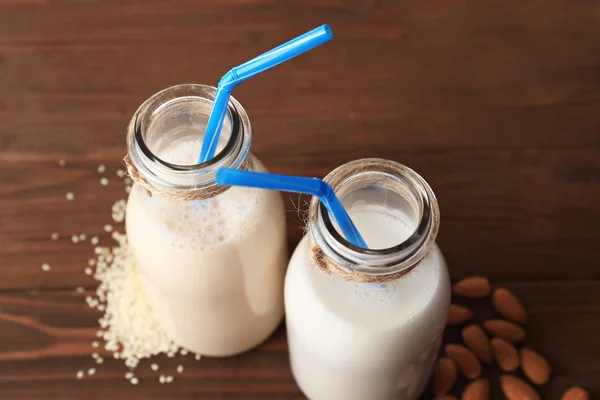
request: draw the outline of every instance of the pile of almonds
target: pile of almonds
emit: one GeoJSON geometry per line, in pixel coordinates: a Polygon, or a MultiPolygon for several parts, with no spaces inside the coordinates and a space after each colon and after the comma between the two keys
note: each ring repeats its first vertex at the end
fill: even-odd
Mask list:
{"type": "MultiPolygon", "coordinates": [[[[492,291],[492,287],[488,279],[483,277],[469,277],[457,282],[453,287],[454,294],[469,299],[481,299],[491,296],[493,309],[501,318],[489,319],[483,323],[483,328],[475,324],[471,324],[463,328],[462,337],[464,344],[448,344],[445,348],[445,356],[438,360],[433,373],[432,388],[437,400],[457,400],[454,396],[448,394],[455,384],[460,374],[470,381],[462,393],[461,400],[488,400],[490,396],[490,386],[487,378],[482,377],[482,363],[490,364],[494,362],[504,372],[500,379],[500,386],[508,400],[540,400],[540,396],[531,384],[542,385],[548,383],[551,377],[551,369],[546,359],[534,350],[523,346],[519,350],[514,346],[524,341],[526,333],[523,327],[527,321],[527,313],[518,298],[506,288],[499,288],[492,291]],[[520,367],[531,383],[511,374],[520,367]]],[[[467,324],[473,315],[470,309],[459,305],[451,304],[446,326],[459,326],[467,324]]],[[[589,394],[581,387],[571,387],[562,395],[562,400],[589,400],[589,394]]]]}

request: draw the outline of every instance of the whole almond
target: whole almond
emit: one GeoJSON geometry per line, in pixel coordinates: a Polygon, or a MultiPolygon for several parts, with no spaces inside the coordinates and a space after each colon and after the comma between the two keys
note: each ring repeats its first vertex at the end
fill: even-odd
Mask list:
{"type": "Polygon", "coordinates": [[[526,376],[534,383],[540,385],[547,383],[550,379],[551,369],[546,359],[536,352],[528,348],[522,348],[520,352],[522,368],[526,376]]]}
{"type": "Polygon", "coordinates": [[[520,363],[519,358],[517,351],[514,346],[510,343],[502,339],[498,338],[493,338],[491,341],[491,346],[493,350],[496,361],[500,369],[506,372],[510,372],[514,371],[518,368],[520,363]]]}
{"type": "Polygon", "coordinates": [[[489,400],[490,394],[489,383],[486,378],[481,378],[477,380],[470,383],[465,389],[462,395],[461,400],[489,400]]]}
{"type": "Polygon", "coordinates": [[[450,306],[446,324],[448,326],[456,326],[464,324],[472,318],[472,312],[467,308],[459,305],[451,304],[450,306]]]}
{"type": "Polygon", "coordinates": [[[518,378],[514,376],[508,375],[503,375],[500,379],[502,389],[504,393],[508,400],[541,400],[539,395],[537,393],[529,384],[518,378]]]}
{"type": "Polygon", "coordinates": [[[433,392],[435,396],[443,396],[451,390],[457,379],[457,367],[455,363],[451,358],[443,357],[438,360],[434,369],[432,384],[433,392]]]}
{"type": "Polygon", "coordinates": [[[513,293],[508,290],[503,288],[500,288],[495,290],[492,296],[492,304],[495,311],[506,319],[522,324],[526,323],[527,317],[526,312],[520,301],[518,299],[513,293]]]}
{"type": "Polygon", "coordinates": [[[476,325],[469,325],[462,330],[462,337],[467,347],[482,361],[486,363],[491,363],[493,358],[491,346],[488,337],[480,327],[476,325]]]}
{"type": "Polygon", "coordinates": [[[524,330],[519,326],[511,322],[505,320],[499,319],[492,319],[487,321],[483,325],[487,332],[494,337],[498,337],[503,339],[511,343],[521,342],[524,341],[526,334],[524,330]]]}
{"type": "Polygon", "coordinates": [[[455,396],[451,395],[443,395],[445,396],[437,397],[436,396],[435,400],[457,400],[457,398],[455,396]]]}
{"type": "Polygon", "coordinates": [[[456,344],[448,344],[445,348],[445,352],[447,356],[453,359],[457,366],[460,373],[467,378],[474,379],[480,376],[482,371],[481,365],[476,356],[468,349],[464,346],[456,344]]]}
{"type": "Polygon", "coordinates": [[[561,400],[589,400],[589,393],[585,390],[579,387],[575,386],[566,390],[561,398],[561,400]]]}
{"type": "Polygon", "coordinates": [[[474,299],[479,298],[483,298],[489,296],[491,292],[491,287],[490,283],[488,279],[484,277],[469,277],[463,279],[459,281],[453,285],[453,290],[455,294],[465,297],[474,299]]]}

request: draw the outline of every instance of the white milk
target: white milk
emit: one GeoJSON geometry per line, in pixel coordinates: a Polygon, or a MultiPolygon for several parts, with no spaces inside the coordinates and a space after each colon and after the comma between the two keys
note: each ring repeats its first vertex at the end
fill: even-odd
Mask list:
{"type": "MultiPolygon", "coordinates": [[[[154,307],[172,338],[180,345],[200,354],[212,356],[227,356],[245,351],[257,345],[269,336],[283,317],[283,284],[287,255],[287,246],[283,202],[278,192],[235,187],[211,199],[200,201],[178,201],[155,195],[151,198],[136,184],[129,195],[126,218],[127,236],[154,307]]],[[[200,142],[178,141],[159,155],[165,161],[180,164],[194,164],[199,153],[200,142]]],[[[264,170],[263,165],[254,158],[256,170],[264,170]]]]}
{"type": "MultiPolygon", "coordinates": [[[[309,241],[306,235],[296,249],[289,264],[285,285],[286,320],[292,371],[299,386],[311,400],[401,400],[418,398],[428,381],[440,345],[450,300],[450,289],[448,273],[441,253],[435,245],[419,265],[405,276],[385,283],[360,283],[346,280],[336,275],[329,275],[319,270],[309,258],[309,241]]],[[[376,205],[354,205],[348,212],[371,249],[384,249],[397,245],[409,237],[412,231],[402,220],[376,205]]]]}

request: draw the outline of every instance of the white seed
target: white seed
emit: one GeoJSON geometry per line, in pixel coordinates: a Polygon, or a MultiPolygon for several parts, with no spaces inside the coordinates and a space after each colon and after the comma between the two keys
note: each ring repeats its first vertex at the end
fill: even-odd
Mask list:
{"type": "Polygon", "coordinates": [[[173,376],[166,376],[165,381],[166,383],[170,383],[173,382],[174,379],[173,376]]]}
{"type": "Polygon", "coordinates": [[[96,334],[97,337],[102,337],[103,335],[103,331],[97,331],[96,334]]]}
{"type": "Polygon", "coordinates": [[[201,359],[201,355],[200,354],[196,354],[195,356],[195,360],[200,360],[201,359]]]}
{"type": "Polygon", "coordinates": [[[131,189],[131,186],[125,186],[125,191],[126,193],[130,193],[131,189]]]}
{"type": "Polygon", "coordinates": [[[99,354],[94,352],[94,353],[91,354],[92,358],[96,359],[97,358],[99,357],[99,354]]]}
{"type": "Polygon", "coordinates": [[[175,353],[171,352],[170,352],[166,354],[168,355],[167,356],[170,358],[171,358],[175,357],[175,353]]]}
{"type": "Polygon", "coordinates": [[[119,177],[123,177],[125,176],[125,172],[121,169],[118,169],[116,172],[117,176],[119,177]]]}
{"type": "Polygon", "coordinates": [[[95,236],[91,238],[91,244],[93,245],[97,245],[99,242],[99,238],[96,236],[95,236]]]}
{"type": "Polygon", "coordinates": [[[97,348],[99,347],[99,343],[98,341],[94,341],[93,343],[92,341],[92,347],[97,348]]]}
{"type": "Polygon", "coordinates": [[[76,290],[76,292],[81,293],[83,293],[85,291],[84,287],[77,287],[76,290]]]}
{"type": "Polygon", "coordinates": [[[89,268],[85,268],[84,272],[86,272],[84,273],[91,276],[93,273],[92,269],[88,267],[89,268]]]}
{"type": "Polygon", "coordinates": [[[66,160],[64,159],[60,159],[58,162],[59,166],[64,167],[66,166],[66,160]]]}
{"type": "Polygon", "coordinates": [[[103,225],[105,226],[103,227],[104,231],[108,232],[112,232],[114,228],[113,227],[113,226],[109,224],[105,224],[107,225],[103,225]]]}
{"type": "Polygon", "coordinates": [[[81,241],[85,241],[87,237],[85,234],[80,234],[79,236],[79,240],[81,241]]]}
{"type": "Polygon", "coordinates": [[[107,178],[103,177],[100,181],[101,185],[106,186],[107,186],[109,182],[107,178]]]}
{"type": "Polygon", "coordinates": [[[94,375],[96,371],[96,369],[94,368],[90,368],[90,370],[89,368],[87,372],[88,374],[89,375],[94,375]]]}
{"type": "Polygon", "coordinates": [[[133,378],[134,374],[134,373],[130,371],[126,373],[125,376],[126,379],[130,379],[133,378]]]}
{"type": "Polygon", "coordinates": [[[182,373],[184,369],[183,365],[179,365],[177,368],[177,372],[181,374],[182,373]]]}
{"type": "Polygon", "coordinates": [[[42,270],[46,272],[50,270],[50,265],[47,263],[43,263],[41,266],[42,270]]]}
{"type": "Polygon", "coordinates": [[[79,241],[79,239],[77,235],[72,235],[71,237],[71,241],[74,243],[78,243],[79,241]]]}
{"type": "Polygon", "coordinates": [[[88,261],[88,265],[90,266],[94,266],[96,264],[96,260],[94,259],[89,259],[88,261]]]}
{"type": "Polygon", "coordinates": [[[68,192],[66,195],[66,199],[69,201],[72,201],[74,198],[74,194],[72,192],[68,192]]]}
{"type": "Polygon", "coordinates": [[[104,173],[106,170],[106,166],[102,164],[97,167],[97,172],[100,173],[104,173]]]}
{"type": "Polygon", "coordinates": [[[159,365],[155,363],[152,363],[154,364],[150,364],[152,365],[150,366],[153,371],[158,371],[159,367],[159,365]]]}
{"type": "Polygon", "coordinates": [[[187,355],[188,353],[189,352],[185,349],[181,349],[180,354],[183,355],[187,355]]]}
{"type": "Polygon", "coordinates": [[[52,241],[56,241],[59,237],[59,234],[55,232],[51,234],[51,239],[52,241]]]}
{"type": "Polygon", "coordinates": [[[96,363],[98,364],[102,364],[104,360],[102,357],[98,357],[97,359],[96,357],[96,363]]]}
{"type": "Polygon", "coordinates": [[[131,384],[136,385],[139,383],[139,379],[136,377],[134,377],[130,380],[131,384]]]}
{"type": "Polygon", "coordinates": [[[84,376],[84,371],[80,370],[81,371],[78,371],[76,375],[77,377],[77,379],[82,379],[84,376]]]}
{"type": "Polygon", "coordinates": [[[160,375],[159,378],[159,382],[162,384],[166,383],[165,382],[165,377],[164,375],[160,375]]]}

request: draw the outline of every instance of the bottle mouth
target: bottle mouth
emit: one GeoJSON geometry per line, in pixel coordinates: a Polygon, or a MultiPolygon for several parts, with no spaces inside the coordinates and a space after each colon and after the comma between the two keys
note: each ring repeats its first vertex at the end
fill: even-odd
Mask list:
{"type": "Polygon", "coordinates": [[[151,96],[138,108],[129,125],[127,141],[129,155],[136,168],[154,186],[172,189],[189,190],[215,185],[214,177],[219,167],[237,168],[243,163],[249,151],[251,139],[251,131],[249,119],[244,109],[232,96],[229,101],[218,150],[212,159],[199,163],[196,157],[184,163],[168,158],[163,155],[165,149],[181,140],[193,141],[198,144],[197,157],[199,157],[202,140],[217,89],[208,85],[184,84],[167,88],[151,96]]]}
{"type": "Polygon", "coordinates": [[[395,243],[393,238],[384,242],[394,244],[381,248],[364,248],[356,246],[345,239],[338,230],[323,205],[315,198],[311,201],[310,214],[310,231],[317,246],[336,263],[352,271],[369,275],[384,275],[399,272],[415,265],[425,256],[435,240],[439,227],[439,210],[437,200],[431,188],[423,178],[410,168],[392,161],[380,159],[361,159],[339,166],[324,178],[330,184],[346,208],[364,203],[366,209],[393,210],[395,214],[402,216],[402,223],[406,224],[406,229],[395,243]]]}

